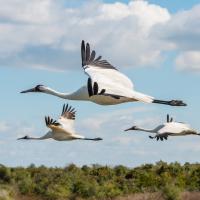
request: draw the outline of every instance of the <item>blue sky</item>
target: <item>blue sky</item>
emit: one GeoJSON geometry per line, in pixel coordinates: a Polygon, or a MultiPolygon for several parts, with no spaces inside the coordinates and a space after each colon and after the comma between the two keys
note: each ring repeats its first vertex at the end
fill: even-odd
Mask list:
{"type": "Polygon", "coordinates": [[[131,166],[163,160],[169,162],[199,162],[200,144],[200,138],[194,136],[171,138],[165,142],[157,142],[149,139],[146,133],[137,132],[123,133],[124,129],[136,124],[150,128],[165,121],[167,112],[178,121],[184,121],[200,131],[199,118],[199,108],[200,96],[198,92],[200,65],[200,50],[198,45],[200,41],[200,4],[196,1],[164,1],[160,0],[144,1],[76,1],[63,1],[43,0],[29,1],[21,0],[21,2],[9,1],[1,1],[0,16],[0,42],[1,48],[0,52],[1,102],[0,127],[0,163],[10,166],[26,166],[31,164],[53,166],[64,166],[70,163],[74,163],[79,165],[96,163],[111,165],[121,164],[131,166]],[[137,90],[153,96],[159,99],[181,99],[188,103],[188,107],[175,108],[162,105],[157,105],[138,103],[130,103],[113,106],[100,106],[89,102],[69,101],[42,94],[20,94],[21,90],[27,89],[38,84],[43,84],[63,92],[74,91],[86,83],[87,77],[81,69],[80,48],[80,43],[83,38],[90,43],[92,47],[101,55],[129,77],[134,83],[137,90]],[[48,130],[45,126],[44,116],[49,115],[56,119],[60,115],[63,103],[68,103],[77,109],[76,127],[79,132],[88,137],[99,136],[105,139],[101,142],[95,143],[86,141],[60,142],[51,140],[47,141],[17,141],[16,138],[25,135],[41,136],[48,130]]]}

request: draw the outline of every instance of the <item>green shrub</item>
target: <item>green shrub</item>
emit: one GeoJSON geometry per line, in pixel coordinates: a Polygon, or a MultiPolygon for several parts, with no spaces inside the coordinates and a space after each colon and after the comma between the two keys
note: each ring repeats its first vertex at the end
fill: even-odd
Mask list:
{"type": "Polygon", "coordinates": [[[179,188],[174,185],[166,185],[163,189],[162,191],[163,195],[166,200],[180,200],[181,198],[180,193],[181,195],[181,192],[179,188]]]}
{"type": "Polygon", "coordinates": [[[3,183],[9,183],[11,180],[11,173],[10,169],[3,166],[0,166],[0,182],[3,183]]]}

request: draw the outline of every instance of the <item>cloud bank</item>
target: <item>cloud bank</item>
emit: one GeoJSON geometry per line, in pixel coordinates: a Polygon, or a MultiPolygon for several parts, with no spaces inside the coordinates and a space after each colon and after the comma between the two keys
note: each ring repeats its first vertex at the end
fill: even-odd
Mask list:
{"type": "MultiPolygon", "coordinates": [[[[194,51],[199,53],[200,29],[200,6],[196,6],[190,10],[179,12],[173,15],[165,8],[158,5],[151,4],[146,1],[131,1],[127,4],[118,2],[109,4],[96,1],[88,1],[76,6],[70,6],[63,1],[43,0],[28,1],[22,0],[8,0],[6,1],[0,0],[1,5],[0,12],[0,30],[1,34],[0,41],[0,66],[15,67],[28,67],[37,69],[54,70],[65,70],[78,69],[80,66],[80,43],[82,39],[88,40],[98,53],[102,55],[117,67],[128,67],[155,66],[160,65],[164,58],[163,54],[172,50],[177,52],[176,64],[179,69],[186,69],[193,70],[192,63],[185,64],[186,57],[194,51]]],[[[195,70],[200,70],[199,61],[195,60],[195,70]]]]}

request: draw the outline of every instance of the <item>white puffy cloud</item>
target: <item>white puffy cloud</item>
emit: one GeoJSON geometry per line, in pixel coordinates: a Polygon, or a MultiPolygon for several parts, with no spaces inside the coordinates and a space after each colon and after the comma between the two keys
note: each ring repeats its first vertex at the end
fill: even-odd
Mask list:
{"type": "Polygon", "coordinates": [[[152,65],[158,62],[160,59],[161,48],[154,44],[154,39],[149,36],[150,31],[154,25],[161,24],[170,19],[170,15],[166,9],[156,5],[152,5],[145,1],[131,1],[127,4],[117,2],[112,4],[107,4],[94,1],[87,1],[79,7],[68,7],[64,5],[62,0],[58,1],[48,0],[41,0],[31,1],[19,0],[9,1],[0,1],[1,5],[0,12],[0,28],[1,34],[0,43],[1,47],[0,52],[0,64],[6,66],[37,66],[49,66],[49,68],[55,68],[70,69],[68,68],[80,65],[80,43],[82,39],[89,41],[96,50],[106,58],[119,65],[127,66],[144,65],[152,65]]]}
{"type": "Polygon", "coordinates": [[[0,121],[0,131],[1,137],[5,138],[6,139],[15,138],[20,137],[25,135],[34,134],[35,129],[32,125],[28,124],[23,124],[22,122],[12,123],[8,121],[0,121]]]}
{"type": "Polygon", "coordinates": [[[62,0],[40,0],[30,1],[22,0],[6,1],[0,0],[1,5],[0,10],[0,30],[1,34],[0,41],[0,66],[6,66],[27,67],[45,70],[59,70],[78,69],[80,63],[80,43],[82,39],[88,41],[97,52],[117,67],[129,67],[150,66],[159,65],[164,58],[163,53],[171,51],[177,51],[178,55],[176,59],[176,63],[179,69],[191,69],[192,61],[186,65],[180,65],[184,57],[192,51],[199,51],[200,33],[200,5],[196,5],[192,9],[180,11],[174,14],[169,13],[167,9],[157,5],[151,4],[146,1],[131,1],[127,4],[118,2],[112,3],[105,3],[98,1],[84,1],[76,3],[71,1],[67,3],[62,0]]]}
{"type": "Polygon", "coordinates": [[[139,113],[143,113],[149,111],[150,109],[146,107],[138,107],[136,108],[122,109],[115,111],[107,113],[109,112],[107,112],[99,114],[96,115],[82,120],[81,125],[84,129],[88,129],[97,131],[102,130],[103,127],[105,130],[104,132],[114,129],[118,129],[118,130],[122,131],[129,126],[133,125],[133,123],[136,123],[138,125],[148,125],[153,123],[151,122],[155,122],[155,119],[149,118],[151,119],[145,119],[139,120],[134,118],[134,114],[139,113]]]}
{"type": "Polygon", "coordinates": [[[188,70],[196,72],[197,70],[199,73],[200,69],[200,51],[187,51],[185,52],[184,52],[178,55],[176,59],[176,65],[178,69],[183,70],[188,70]]]}
{"type": "Polygon", "coordinates": [[[4,133],[9,130],[9,126],[7,122],[4,121],[0,121],[0,133],[4,133]]]}
{"type": "Polygon", "coordinates": [[[175,49],[183,51],[184,50],[188,51],[190,50],[194,51],[195,50],[200,50],[199,41],[200,43],[200,5],[195,5],[192,9],[188,10],[180,11],[173,15],[172,15],[170,20],[164,24],[160,24],[162,25],[156,27],[153,33],[157,35],[155,36],[161,39],[167,43],[172,43],[175,49]]]}
{"type": "Polygon", "coordinates": [[[163,46],[168,47],[166,50],[173,50],[177,52],[177,57],[175,58],[175,62],[177,69],[182,70],[187,70],[195,72],[195,71],[199,71],[200,67],[200,44],[199,46],[200,40],[200,5],[197,5],[192,8],[193,9],[181,11],[171,16],[171,19],[164,24],[160,24],[160,25],[155,27],[151,34],[158,38],[163,46]]]}

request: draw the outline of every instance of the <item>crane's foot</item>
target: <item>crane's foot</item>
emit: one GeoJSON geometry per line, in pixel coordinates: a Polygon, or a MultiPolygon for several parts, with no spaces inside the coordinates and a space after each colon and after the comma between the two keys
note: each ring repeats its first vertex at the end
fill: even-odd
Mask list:
{"type": "Polygon", "coordinates": [[[186,106],[188,105],[181,100],[171,100],[170,102],[169,100],[169,105],[174,106],[186,106]]]}
{"type": "Polygon", "coordinates": [[[173,106],[186,106],[188,105],[181,100],[173,100],[169,101],[161,100],[154,99],[152,103],[163,104],[173,106]]]}

